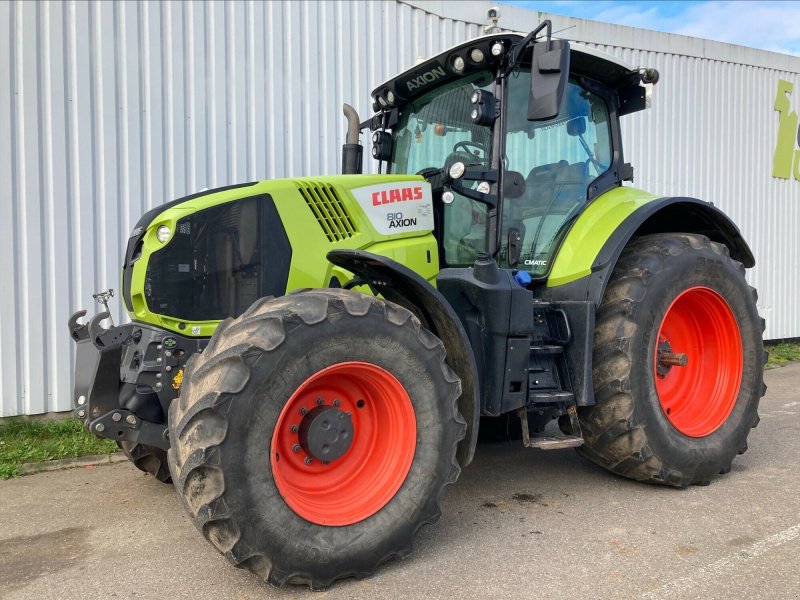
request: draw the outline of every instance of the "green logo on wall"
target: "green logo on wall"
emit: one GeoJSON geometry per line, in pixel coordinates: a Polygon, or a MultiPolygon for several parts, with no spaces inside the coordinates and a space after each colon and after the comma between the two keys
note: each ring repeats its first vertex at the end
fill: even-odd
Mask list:
{"type": "Polygon", "coordinates": [[[772,175],[777,178],[788,179],[793,175],[800,182],[800,149],[796,149],[796,145],[800,145],[800,128],[798,128],[798,112],[791,110],[790,96],[794,87],[793,83],[779,79],[778,83],[774,109],[780,113],[777,141],[774,158],[772,175]]]}

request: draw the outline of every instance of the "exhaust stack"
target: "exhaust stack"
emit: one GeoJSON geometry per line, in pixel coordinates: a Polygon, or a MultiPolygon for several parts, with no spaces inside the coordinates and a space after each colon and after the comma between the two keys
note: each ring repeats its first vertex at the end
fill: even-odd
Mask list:
{"type": "Polygon", "coordinates": [[[350,105],[346,103],[343,106],[343,112],[348,121],[348,126],[345,143],[342,147],[342,174],[360,174],[362,171],[362,166],[363,146],[359,143],[360,127],[359,118],[356,110],[350,105]]]}

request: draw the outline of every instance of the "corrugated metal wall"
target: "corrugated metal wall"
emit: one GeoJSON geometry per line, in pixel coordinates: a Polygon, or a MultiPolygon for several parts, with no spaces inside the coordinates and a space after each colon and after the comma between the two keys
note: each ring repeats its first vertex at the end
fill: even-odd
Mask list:
{"type": "MultiPolygon", "coordinates": [[[[123,241],[142,212],[165,201],[202,189],[246,180],[337,172],[343,133],[342,101],[352,102],[364,117],[369,114],[369,89],[422,57],[479,34],[488,2],[161,2],[16,2],[0,1],[0,253],[5,284],[0,287],[0,416],[69,410],[74,347],[64,327],[69,314],[80,306],[93,310],[91,292],[118,285],[123,241]]],[[[608,44],[599,48],[663,71],[653,110],[627,119],[628,156],[637,167],[637,184],[662,193],[687,193],[718,202],[742,227],[762,265],[752,278],[761,291],[761,309],[769,321],[767,337],[800,336],[800,319],[790,300],[800,285],[795,227],[800,221],[800,183],[769,178],[777,121],[772,106],[778,76],[796,82],[795,107],[800,109],[800,58],[787,73],[768,66],[769,53],[733,52],[733,62],[686,55],[662,34],[637,32],[636,43],[623,44],[612,26],[555,17],[556,27],[574,26],[568,37],[608,44]]],[[[539,20],[535,12],[504,8],[504,26],[527,31],[539,20]]]]}

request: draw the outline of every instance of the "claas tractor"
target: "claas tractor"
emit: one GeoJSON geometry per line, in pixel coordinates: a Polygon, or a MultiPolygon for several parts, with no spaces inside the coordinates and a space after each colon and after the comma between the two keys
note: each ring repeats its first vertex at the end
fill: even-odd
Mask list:
{"type": "Polygon", "coordinates": [[[120,295],[130,322],[108,325],[108,309],[82,323],[82,310],[68,324],[77,348],[73,409],[91,433],[117,441],[135,466],[173,485],[199,532],[232,563],[277,586],[291,582],[322,590],[339,578],[369,576],[388,559],[407,556],[418,528],[440,518],[443,491],[473,459],[478,435],[505,432],[518,444],[545,450],[574,447],[581,455],[619,476],[675,487],[707,484],[745,450],[763,392],[763,323],[744,273],[756,261],[736,226],[714,205],[694,198],[658,196],[632,187],[633,167],[624,161],[619,118],[647,108],[658,71],[631,67],[595,50],[552,37],[549,21],[528,34],[496,33],[460,44],[401,73],[372,91],[374,115],[364,122],[345,104],[348,126],[341,175],[252,182],[208,190],[169,202],[142,215],[126,243],[120,295]],[[363,174],[361,132],[367,129],[378,174],[363,174]]]}

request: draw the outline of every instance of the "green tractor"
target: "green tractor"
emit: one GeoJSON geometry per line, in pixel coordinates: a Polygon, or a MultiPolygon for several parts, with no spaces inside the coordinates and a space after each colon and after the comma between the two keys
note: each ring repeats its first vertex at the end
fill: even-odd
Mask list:
{"type": "Polygon", "coordinates": [[[619,117],[645,108],[658,71],[629,68],[609,56],[553,38],[549,21],[526,36],[501,32],[461,44],[406,71],[374,89],[374,116],[362,124],[350,106],[342,175],[246,183],[197,193],[152,209],[137,222],[125,249],[120,293],[131,322],[106,328],[107,309],[81,325],[82,310],[72,316],[68,328],[77,345],[74,412],[94,434],[117,441],[137,467],[174,484],[186,510],[203,536],[234,564],[277,586],[297,582],[320,590],[341,577],[367,577],[384,561],[409,554],[416,530],[439,519],[443,491],[473,459],[479,431],[508,430],[528,448],[570,448],[617,475],[668,486],[703,485],[731,468],[732,458],[745,451],[763,393],[763,323],[744,275],[755,259],[734,223],[710,203],[687,197],[660,197],[626,185],[634,170],[623,158],[619,117]],[[359,131],[370,129],[379,175],[363,175],[359,131]]]}

